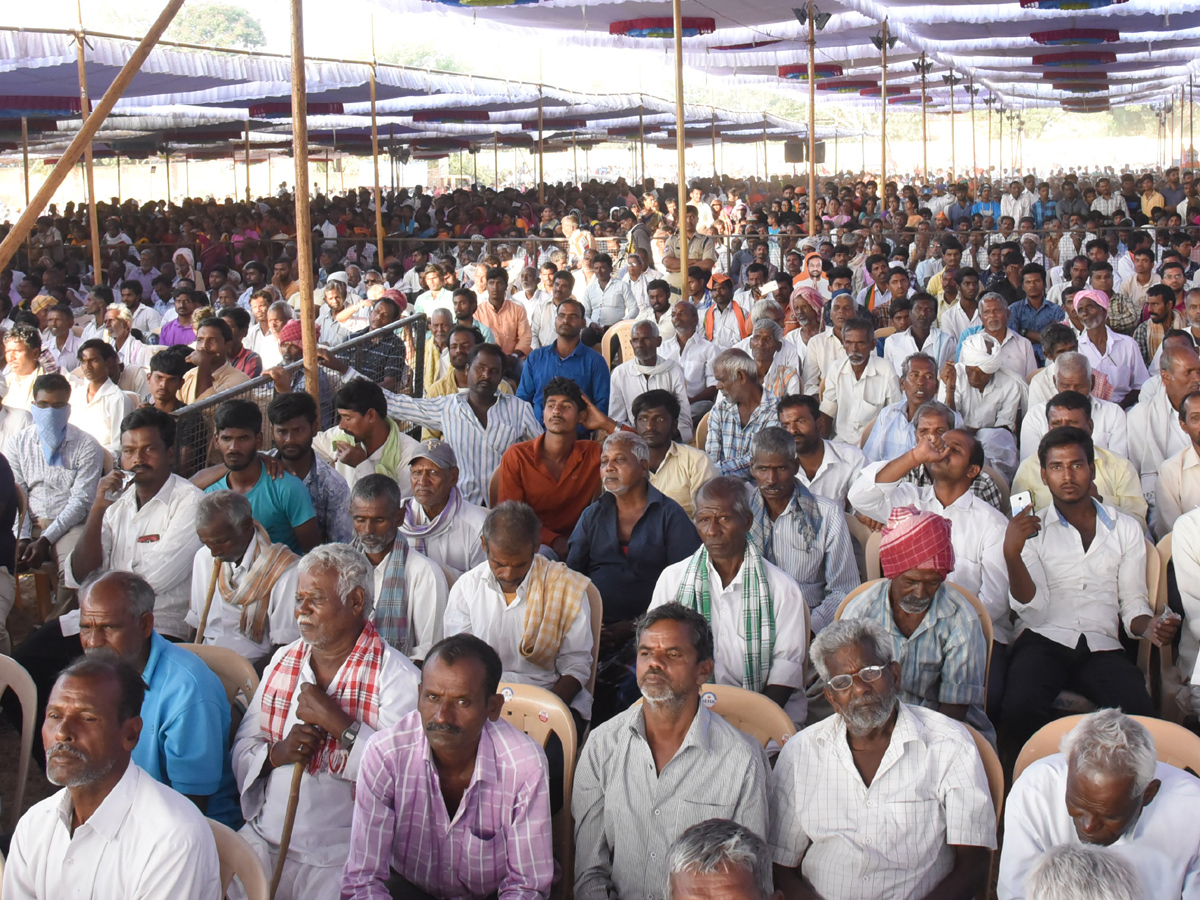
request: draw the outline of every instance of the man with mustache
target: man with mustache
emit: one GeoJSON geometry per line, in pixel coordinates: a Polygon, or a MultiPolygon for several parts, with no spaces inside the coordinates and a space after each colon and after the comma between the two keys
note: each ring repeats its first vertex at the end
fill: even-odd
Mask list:
{"type": "Polygon", "coordinates": [[[402,653],[385,642],[370,620],[375,598],[371,564],[361,552],[345,545],[325,544],[309,552],[300,562],[294,610],[301,638],[280,649],[269,664],[236,735],[232,751],[232,765],[247,822],[241,831],[268,872],[274,871],[295,764],[302,764],[304,771],[288,854],[275,900],[337,897],[350,846],[355,783],[368,741],[376,732],[392,726],[416,707],[420,672],[402,653]]]}
{"type": "Polygon", "coordinates": [[[479,540],[486,514],[485,508],[466,501],[458,487],[460,472],[456,455],[452,447],[444,441],[433,439],[422,442],[413,453],[409,468],[410,483],[413,496],[404,502],[398,530],[412,549],[426,556],[457,577],[485,560],[479,540]]]}
{"type": "Polygon", "coordinates": [[[85,657],[62,672],[51,693],[41,736],[48,749],[47,777],[65,789],[33,806],[20,820],[10,846],[4,872],[3,893],[6,898],[49,900],[69,896],[81,887],[92,896],[109,898],[142,897],[151,900],[219,900],[220,869],[215,840],[202,812],[175,791],[151,778],[130,756],[149,730],[140,714],[146,689],[138,672],[124,662],[85,657]]]}
{"type": "Polygon", "coordinates": [[[856,446],[860,443],[863,431],[883,408],[900,401],[901,394],[896,373],[888,362],[875,354],[874,326],[869,320],[856,318],[846,322],[842,330],[842,342],[846,355],[827,375],[821,402],[821,411],[837,440],[856,446]]]}
{"type": "Polygon", "coordinates": [[[1093,848],[1110,858],[1128,864],[1137,875],[1145,898],[1189,897],[1200,874],[1200,861],[1194,852],[1200,837],[1200,823],[1194,813],[1200,798],[1200,786],[1193,775],[1158,759],[1154,738],[1142,723],[1116,709],[1104,709],[1084,717],[1063,740],[1059,752],[1033,762],[1016,781],[1005,805],[1005,825],[997,891],[1000,900],[1026,898],[1025,883],[1041,852],[1056,845],[1093,848]]]}
{"type": "Polygon", "coordinates": [[[987,885],[991,850],[996,847],[996,821],[985,772],[971,735],[962,725],[930,709],[901,702],[901,664],[894,659],[893,639],[874,619],[844,618],[820,632],[810,650],[827,699],[837,714],[801,731],[785,744],[772,775],[769,840],[775,864],[775,883],[788,897],[854,897],[884,900],[974,896],[987,885]]]}
{"type": "Polygon", "coordinates": [[[549,786],[545,753],[537,743],[499,716],[505,699],[498,691],[503,665],[495,650],[475,636],[459,633],[432,646],[422,670],[417,708],[378,735],[365,750],[358,777],[350,850],[341,881],[341,897],[366,900],[395,896],[423,896],[433,898],[548,897],[554,872],[550,820],[549,786]]]}
{"type": "Polygon", "coordinates": [[[681,410],[678,422],[681,441],[690,442],[693,434],[693,421],[683,369],[679,362],[664,355],[660,350],[663,342],[658,325],[652,321],[642,320],[635,323],[630,332],[630,341],[635,357],[618,365],[612,370],[608,413],[615,421],[625,426],[633,425],[632,404],[637,397],[651,390],[669,390],[674,394],[681,410]]]}
{"type": "Polygon", "coordinates": [[[575,896],[581,900],[668,896],[671,844],[689,827],[714,817],[729,819],[757,834],[767,833],[766,791],[768,771],[762,751],[701,701],[702,686],[713,679],[713,635],[702,614],[672,602],[653,608],[638,620],[635,633],[637,682],[644,702],[597,727],[584,745],[573,788],[572,811],[575,822],[575,896]]]}

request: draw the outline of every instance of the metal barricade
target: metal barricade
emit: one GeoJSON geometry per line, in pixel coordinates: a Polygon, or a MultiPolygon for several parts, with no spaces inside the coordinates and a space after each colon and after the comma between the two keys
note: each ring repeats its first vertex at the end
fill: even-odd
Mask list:
{"type": "MultiPolygon", "coordinates": [[[[323,362],[319,367],[320,413],[319,429],[324,430],[337,424],[337,414],[333,404],[334,394],[355,371],[389,391],[423,397],[427,316],[422,313],[403,318],[394,323],[352,338],[328,349],[328,353],[351,366],[345,376],[323,362]]],[[[216,408],[226,401],[237,399],[249,400],[260,407],[263,417],[263,450],[271,447],[267,407],[277,394],[274,381],[269,375],[263,375],[229,389],[202,399],[175,412],[179,457],[176,472],[183,477],[190,477],[202,469],[219,462],[214,446],[216,408]]],[[[302,361],[281,367],[287,373],[293,391],[306,390],[302,361]]]]}

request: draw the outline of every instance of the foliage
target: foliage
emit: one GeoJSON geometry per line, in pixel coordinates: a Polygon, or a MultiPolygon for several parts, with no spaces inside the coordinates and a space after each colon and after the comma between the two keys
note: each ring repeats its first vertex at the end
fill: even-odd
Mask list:
{"type": "Polygon", "coordinates": [[[166,36],[170,40],[216,47],[232,47],[253,48],[265,46],[267,42],[264,30],[260,22],[245,10],[233,4],[208,0],[208,2],[195,2],[187,4],[169,29],[166,36]]]}

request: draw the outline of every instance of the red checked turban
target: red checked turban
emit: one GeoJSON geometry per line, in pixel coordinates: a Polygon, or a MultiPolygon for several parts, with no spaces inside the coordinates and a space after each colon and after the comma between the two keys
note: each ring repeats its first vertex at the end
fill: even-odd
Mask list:
{"type": "Polygon", "coordinates": [[[954,567],[955,561],[951,538],[951,521],[932,512],[920,511],[913,507],[899,507],[893,509],[883,530],[880,548],[880,558],[883,574],[890,579],[914,569],[934,570],[945,578],[954,567]]]}

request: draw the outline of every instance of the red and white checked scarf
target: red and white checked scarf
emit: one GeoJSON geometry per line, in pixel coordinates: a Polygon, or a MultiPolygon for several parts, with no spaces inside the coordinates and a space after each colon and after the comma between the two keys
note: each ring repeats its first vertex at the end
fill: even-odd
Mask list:
{"type": "Polygon", "coordinates": [[[883,530],[880,551],[881,568],[886,578],[894,578],[912,569],[927,569],[937,571],[944,579],[954,567],[955,561],[951,538],[951,522],[935,513],[906,506],[893,509],[883,530]]]}
{"type": "MultiPolygon", "coordinates": [[[[338,679],[327,692],[346,713],[374,729],[378,728],[379,702],[378,684],[381,673],[385,644],[372,623],[368,621],[342,668],[338,679]]],[[[263,726],[262,731],[272,743],[284,739],[284,729],[303,668],[311,653],[311,646],[301,640],[287,652],[267,677],[262,697],[263,726]]],[[[309,774],[315,775],[324,768],[336,774],[344,770],[349,754],[340,747],[340,735],[327,735],[326,739],[314,754],[308,766],[309,774]]]]}

